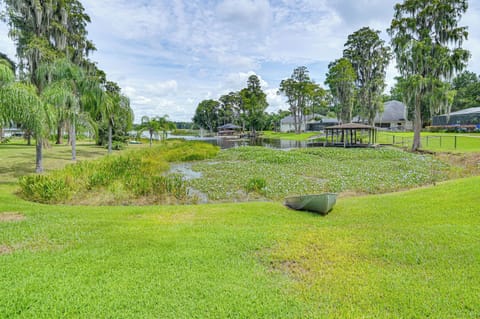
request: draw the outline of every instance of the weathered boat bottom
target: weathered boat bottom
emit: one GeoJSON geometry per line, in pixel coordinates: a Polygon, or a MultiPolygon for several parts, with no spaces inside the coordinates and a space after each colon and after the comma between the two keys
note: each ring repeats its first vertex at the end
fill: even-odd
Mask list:
{"type": "Polygon", "coordinates": [[[317,194],[298,196],[287,197],[285,200],[285,205],[290,208],[297,210],[302,210],[320,213],[321,214],[326,214],[331,211],[336,202],[336,198],[337,194],[333,193],[323,193],[321,194],[317,194]]]}

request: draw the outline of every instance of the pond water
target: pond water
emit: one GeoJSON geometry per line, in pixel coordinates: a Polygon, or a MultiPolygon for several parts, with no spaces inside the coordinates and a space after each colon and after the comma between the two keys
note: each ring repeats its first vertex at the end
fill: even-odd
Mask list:
{"type": "Polygon", "coordinates": [[[308,144],[304,141],[297,141],[276,139],[260,138],[246,138],[242,139],[236,138],[214,137],[210,138],[203,138],[187,136],[169,136],[169,138],[182,138],[188,140],[197,140],[213,144],[219,146],[223,149],[225,149],[243,146],[261,146],[269,148],[280,149],[305,148],[308,144]]]}

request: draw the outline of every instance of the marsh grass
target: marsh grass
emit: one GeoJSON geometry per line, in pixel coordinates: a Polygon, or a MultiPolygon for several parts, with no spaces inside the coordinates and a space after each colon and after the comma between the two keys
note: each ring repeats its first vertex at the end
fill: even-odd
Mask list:
{"type": "Polygon", "coordinates": [[[129,204],[138,203],[135,199],[141,199],[142,204],[151,203],[179,202],[184,204],[188,199],[187,183],[179,174],[167,174],[169,167],[169,162],[178,161],[190,161],[210,158],[218,153],[218,148],[208,144],[195,142],[169,141],[158,146],[133,150],[116,156],[109,156],[98,160],[88,161],[81,161],[75,164],[68,165],[64,168],[44,175],[28,175],[20,178],[19,184],[21,189],[20,195],[26,199],[33,201],[52,204],[65,203],[85,203],[83,199],[87,198],[96,204],[129,204]],[[105,198],[104,202],[100,199],[95,199],[96,195],[105,198]]]}

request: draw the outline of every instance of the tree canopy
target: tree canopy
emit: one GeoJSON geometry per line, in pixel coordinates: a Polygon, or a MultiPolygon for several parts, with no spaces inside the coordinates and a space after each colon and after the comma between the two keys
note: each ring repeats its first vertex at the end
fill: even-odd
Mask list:
{"type": "Polygon", "coordinates": [[[382,111],[383,106],[382,97],[383,92],[386,86],[385,82],[386,70],[390,60],[390,48],[385,45],[385,41],[381,40],[379,36],[380,31],[375,31],[368,27],[364,27],[350,35],[348,37],[343,54],[351,63],[356,75],[356,86],[358,90],[358,99],[357,103],[360,115],[368,120],[369,125],[374,125],[374,119],[378,112],[382,111]]]}
{"type": "Polygon", "coordinates": [[[432,1],[414,0],[407,0],[395,5],[395,13],[388,32],[392,37],[391,41],[400,74],[408,88],[405,92],[404,100],[413,115],[414,125],[414,138],[412,150],[418,150],[421,146],[420,134],[422,127],[424,113],[438,111],[440,106],[443,111],[448,111],[451,94],[443,81],[451,79],[457,71],[461,71],[465,66],[469,56],[469,52],[461,47],[463,42],[468,36],[467,27],[457,25],[461,17],[466,11],[468,7],[467,0],[436,0],[432,1]]]}
{"type": "Polygon", "coordinates": [[[350,61],[344,57],[329,64],[325,82],[329,86],[337,113],[337,117],[344,123],[350,123],[352,120],[352,113],[355,94],[355,82],[356,78],[355,71],[350,61]]]}

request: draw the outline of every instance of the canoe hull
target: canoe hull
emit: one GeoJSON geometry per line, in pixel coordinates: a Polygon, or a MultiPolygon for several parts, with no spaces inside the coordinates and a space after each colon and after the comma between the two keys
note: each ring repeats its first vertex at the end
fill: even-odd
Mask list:
{"type": "Polygon", "coordinates": [[[326,214],[331,211],[336,202],[336,198],[337,194],[333,193],[324,193],[322,194],[318,194],[298,196],[288,197],[285,200],[285,204],[286,206],[296,210],[303,210],[320,213],[321,214],[326,214]]]}

